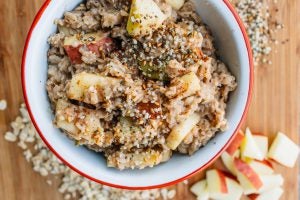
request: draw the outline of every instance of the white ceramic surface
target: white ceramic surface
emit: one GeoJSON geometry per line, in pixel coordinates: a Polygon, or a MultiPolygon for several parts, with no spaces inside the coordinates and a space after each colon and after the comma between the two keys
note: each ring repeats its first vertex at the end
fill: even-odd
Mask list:
{"type": "Polygon", "coordinates": [[[23,80],[24,94],[33,119],[37,128],[43,137],[55,152],[62,159],[79,172],[96,181],[119,187],[132,188],[147,188],[165,185],[186,177],[208,163],[223,149],[225,145],[230,139],[239,125],[246,106],[249,94],[250,82],[250,68],[249,56],[245,40],[240,27],[231,11],[222,0],[195,0],[198,12],[211,29],[216,40],[217,47],[219,50],[221,58],[229,67],[232,73],[237,77],[238,87],[236,91],[231,95],[227,110],[227,117],[229,124],[229,129],[225,132],[216,136],[205,148],[201,148],[197,153],[192,156],[174,155],[170,161],[155,167],[142,170],[130,170],[120,171],[111,168],[107,168],[105,160],[101,154],[94,153],[83,147],[76,147],[73,142],[52,125],[53,118],[48,99],[45,86],[47,77],[47,51],[49,47],[47,43],[47,38],[56,31],[56,27],[53,23],[54,19],[61,18],[64,12],[71,10],[82,1],[80,0],[52,0],[43,12],[40,12],[41,16],[32,30],[32,33],[28,40],[28,46],[23,59],[23,80]]]}

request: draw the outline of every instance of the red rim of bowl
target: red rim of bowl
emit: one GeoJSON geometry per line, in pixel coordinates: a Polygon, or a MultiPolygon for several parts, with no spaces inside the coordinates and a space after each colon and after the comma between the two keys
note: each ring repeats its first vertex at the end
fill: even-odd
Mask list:
{"type": "Polygon", "coordinates": [[[38,133],[44,142],[51,151],[65,164],[73,170],[85,177],[91,180],[101,184],[113,187],[122,189],[137,190],[145,190],[166,187],[176,184],[185,180],[189,178],[195,174],[205,169],[220,156],[223,151],[227,148],[234,138],[236,134],[240,128],[247,114],[249,107],[252,95],[253,81],[253,62],[252,51],[248,36],[247,35],[246,30],[239,16],[232,5],[228,0],[222,0],[229,9],[237,22],[243,35],[245,43],[247,48],[249,60],[250,73],[249,82],[249,86],[247,102],[241,119],[234,133],[224,146],[214,157],[203,166],[181,178],[163,184],[148,186],[138,187],[134,187],[119,185],[102,181],[94,178],[77,169],[77,168],[69,163],[62,157],[59,154],[48,142],[42,133],[37,123],[36,122],[31,110],[27,95],[25,77],[25,66],[28,46],[31,38],[32,33],[41,17],[44,12],[52,0],[46,0],[36,15],[28,33],[24,48],[22,59],[21,73],[23,94],[28,111],[32,121],[38,133]]]}

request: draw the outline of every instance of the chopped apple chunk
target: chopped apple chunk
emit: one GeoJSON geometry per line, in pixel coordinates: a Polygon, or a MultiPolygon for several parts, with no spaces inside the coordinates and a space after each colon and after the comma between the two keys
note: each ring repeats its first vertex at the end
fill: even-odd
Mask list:
{"type": "Polygon", "coordinates": [[[170,87],[166,93],[166,96],[169,98],[173,98],[177,97],[184,98],[192,95],[201,90],[200,81],[196,74],[194,72],[190,72],[190,73],[184,75],[178,78],[172,80],[170,87]]]}
{"type": "Polygon", "coordinates": [[[259,194],[254,194],[248,195],[248,198],[251,200],[279,200],[283,193],[283,189],[281,187],[278,187],[274,188],[263,193],[259,194]]]}
{"type": "Polygon", "coordinates": [[[209,192],[212,198],[215,195],[213,194],[218,194],[222,193],[223,194],[227,194],[228,192],[228,188],[226,182],[226,177],[223,172],[219,170],[214,169],[206,172],[206,176],[208,187],[209,192]]]}
{"type": "Polygon", "coordinates": [[[271,175],[261,175],[260,178],[262,182],[262,186],[258,189],[251,189],[249,188],[244,190],[244,194],[248,195],[249,194],[260,194],[270,190],[274,188],[282,186],[284,181],[282,175],[277,174],[273,174],[271,175]]]}
{"type": "Polygon", "coordinates": [[[90,51],[94,53],[98,56],[99,56],[103,53],[105,54],[113,50],[114,46],[114,44],[113,40],[109,37],[107,33],[98,32],[96,33],[80,34],[76,34],[72,36],[66,37],[64,41],[64,48],[68,56],[73,64],[81,64],[82,62],[81,58],[82,56],[79,50],[80,48],[81,47],[85,45],[88,49],[90,51]]]}
{"type": "Polygon", "coordinates": [[[256,142],[249,128],[247,128],[245,134],[245,136],[242,142],[241,147],[241,155],[243,159],[251,158],[252,159],[263,160],[264,158],[264,156],[256,142]]]}
{"type": "Polygon", "coordinates": [[[214,193],[210,193],[210,197],[213,199],[224,200],[240,200],[243,193],[243,189],[239,184],[238,182],[230,178],[226,177],[225,179],[228,190],[228,193],[222,193],[218,192],[214,193]]]}
{"type": "Polygon", "coordinates": [[[240,152],[238,149],[234,154],[232,157],[228,152],[227,154],[226,150],[221,156],[221,159],[226,168],[231,172],[229,173],[231,173],[236,176],[237,175],[237,171],[234,165],[234,161],[233,163],[235,157],[239,157],[240,152]]]}
{"type": "Polygon", "coordinates": [[[109,97],[109,95],[113,89],[116,89],[119,85],[121,81],[120,79],[112,78],[84,72],[74,75],[70,83],[67,93],[67,98],[71,99],[95,105],[97,103],[105,101],[105,99],[109,97]]]}
{"type": "Polygon", "coordinates": [[[166,0],[166,4],[167,3],[172,6],[172,8],[176,9],[177,10],[178,10],[184,5],[185,1],[186,0],[166,0]]]}
{"type": "Polygon", "coordinates": [[[244,133],[240,130],[239,130],[235,137],[229,146],[226,150],[226,151],[229,155],[233,155],[237,150],[240,146],[244,138],[244,133]]]}
{"type": "Polygon", "coordinates": [[[127,30],[128,34],[134,37],[139,36],[143,36],[151,33],[162,25],[166,17],[157,4],[152,0],[132,0],[131,8],[127,24],[127,30]]]}
{"type": "Polygon", "coordinates": [[[197,196],[197,200],[208,200],[209,198],[209,194],[207,185],[207,181],[205,180],[201,180],[203,181],[200,181],[196,183],[192,186],[190,190],[191,190],[191,192],[197,196]]]}
{"type": "Polygon", "coordinates": [[[262,154],[265,160],[267,158],[268,148],[268,137],[261,135],[253,135],[254,139],[262,154]]]}
{"type": "Polygon", "coordinates": [[[299,154],[299,146],[296,144],[284,134],[280,132],[279,132],[276,137],[271,146],[268,153],[268,157],[279,163],[287,167],[293,167],[295,164],[299,154]]]}
{"type": "Polygon", "coordinates": [[[184,139],[192,130],[198,123],[200,120],[200,115],[197,113],[193,113],[185,120],[179,124],[174,127],[171,132],[167,138],[167,145],[170,149],[175,150],[180,144],[184,139]]]}
{"type": "Polygon", "coordinates": [[[253,170],[254,168],[254,172],[255,171],[260,175],[270,175],[274,173],[274,171],[272,165],[269,161],[266,160],[262,161],[252,160],[254,161],[250,161],[249,165],[250,165],[253,170]]]}
{"type": "Polygon", "coordinates": [[[237,158],[235,158],[234,161],[234,165],[237,170],[237,177],[244,190],[257,190],[261,188],[263,184],[261,179],[259,175],[252,169],[250,165],[249,165],[245,162],[237,158]]]}
{"type": "Polygon", "coordinates": [[[83,139],[88,142],[89,145],[93,145],[95,144],[101,146],[105,146],[109,145],[112,140],[112,135],[104,133],[103,127],[100,122],[101,115],[97,111],[88,109],[80,106],[76,106],[64,100],[60,99],[56,105],[55,122],[58,128],[65,130],[71,137],[78,141],[83,139]]]}

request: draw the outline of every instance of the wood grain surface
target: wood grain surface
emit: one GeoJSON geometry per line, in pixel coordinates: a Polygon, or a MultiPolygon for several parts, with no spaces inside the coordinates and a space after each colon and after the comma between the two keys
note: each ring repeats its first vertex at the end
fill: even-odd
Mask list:
{"type": "MultiPolygon", "coordinates": [[[[0,99],[6,99],[8,102],[8,109],[0,114],[0,199],[7,200],[45,200],[62,199],[62,195],[57,192],[57,187],[58,181],[50,177],[46,179],[33,171],[31,167],[25,160],[20,149],[14,144],[9,143],[4,140],[3,135],[10,128],[9,124],[18,114],[18,109],[23,100],[21,89],[20,70],[21,56],[25,38],[35,14],[43,2],[43,0],[0,0],[0,25],[1,29],[0,40],[0,99]],[[51,179],[55,183],[50,187],[46,182],[47,179],[51,179]]],[[[280,130],[284,132],[295,141],[299,141],[300,127],[300,106],[300,66],[299,62],[300,54],[300,11],[300,0],[278,0],[278,5],[279,11],[271,14],[285,25],[285,28],[275,36],[280,41],[288,41],[284,44],[274,45],[271,57],[273,65],[259,66],[255,67],[255,81],[253,98],[248,117],[244,125],[250,126],[254,132],[261,132],[273,138],[276,132],[280,130]]],[[[292,169],[287,169],[276,165],[276,170],[284,175],[285,181],[284,186],[285,192],[282,200],[295,200],[299,199],[298,192],[298,166],[292,169]]],[[[176,186],[178,190],[176,200],[191,200],[196,199],[189,193],[188,188],[185,184],[181,183],[176,186]]],[[[201,178],[202,172],[189,180],[189,185],[201,178]]],[[[271,0],[268,4],[273,5],[271,0]]]]}

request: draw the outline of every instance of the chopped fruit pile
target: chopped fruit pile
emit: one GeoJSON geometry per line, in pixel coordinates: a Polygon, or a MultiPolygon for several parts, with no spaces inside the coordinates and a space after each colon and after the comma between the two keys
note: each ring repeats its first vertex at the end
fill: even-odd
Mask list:
{"type": "Polygon", "coordinates": [[[210,199],[225,200],[237,200],[241,199],[242,195],[246,195],[251,200],[279,200],[283,192],[282,186],[284,181],[281,174],[275,174],[271,161],[274,161],[286,167],[292,167],[295,165],[299,152],[299,147],[283,133],[279,132],[269,149],[268,146],[268,137],[261,135],[253,135],[248,127],[245,132],[239,131],[232,143],[221,156],[221,159],[224,165],[230,173],[230,174],[217,169],[212,169],[206,172],[206,179],[200,181],[194,184],[191,188],[191,192],[197,196],[197,200],[206,200],[210,199]]]}

